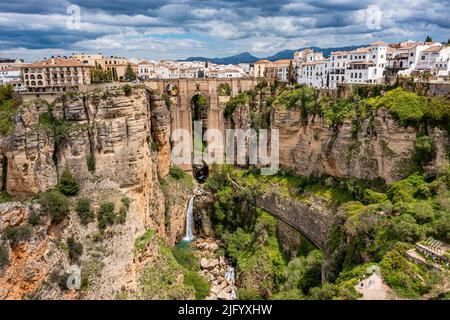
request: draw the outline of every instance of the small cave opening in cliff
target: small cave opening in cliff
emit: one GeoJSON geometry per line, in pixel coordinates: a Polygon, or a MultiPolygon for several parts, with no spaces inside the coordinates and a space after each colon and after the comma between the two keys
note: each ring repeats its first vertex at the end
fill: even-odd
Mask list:
{"type": "MultiPolygon", "coordinates": [[[[191,98],[190,103],[192,115],[192,124],[193,142],[194,150],[202,151],[202,152],[206,149],[207,145],[203,140],[203,136],[207,129],[208,111],[207,98],[203,94],[197,93],[191,98]]],[[[196,162],[194,158],[193,167],[193,174],[196,180],[201,183],[205,182],[208,177],[209,170],[207,164],[202,160],[196,162]]]]}

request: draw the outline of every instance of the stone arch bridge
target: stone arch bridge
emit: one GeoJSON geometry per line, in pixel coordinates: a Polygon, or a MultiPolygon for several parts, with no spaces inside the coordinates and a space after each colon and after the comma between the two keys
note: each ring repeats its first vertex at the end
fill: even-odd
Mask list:
{"type": "Polygon", "coordinates": [[[207,106],[207,128],[215,128],[221,130],[223,134],[225,129],[224,109],[228,101],[242,92],[253,89],[256,85],[265,80],[262,78],[251,78],[247,79],[235,78],[223,79],[201,78],[194,78],[190,79],[166,79],[145,81],[146,88],[161,95],[165,94],[169,96],[171,103],[171,113],[172,125],[171,123],[172,130],[179,129],[188,129],[192,134],[192,116],[191,99],[196,95],[202,95],[206,98],[207,106]],[[225,94],[219,92],[222,84],[228,84],[229,91],[225,94]]]}

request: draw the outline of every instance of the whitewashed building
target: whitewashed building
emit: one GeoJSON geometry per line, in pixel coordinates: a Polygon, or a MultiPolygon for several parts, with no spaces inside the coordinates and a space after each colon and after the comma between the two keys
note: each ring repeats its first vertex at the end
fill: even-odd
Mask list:
{"type": "Polygon", "coordinates": [[[23,85],[21,69],[18,67],[12,67],[8,68],[5,68],[0,70],[0,85],[5,85],[9,84],[13,86],[14,90],[20,92],[26,90],[25,86],[23,85]]]}

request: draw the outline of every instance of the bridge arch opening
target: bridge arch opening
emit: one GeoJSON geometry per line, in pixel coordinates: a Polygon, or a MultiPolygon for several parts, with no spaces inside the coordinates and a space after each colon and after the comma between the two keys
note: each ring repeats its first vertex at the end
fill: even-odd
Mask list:
{"type": "MultiPolygon", "coordinates": [[[[202,151],[207,147],[206,142],[203,141],[203,136],[208,128],[208,100],[206,96],[202,93],[197,93],[192,96],[190,100],[190,104],[192,116],[192,124],[193,140],[194,146],[201,146],[202,151]]],[[[207,180],[208,174],[208,165],[203,161],[200,163],[193,163],[193,170],[194,176],[198,182],[203,182],[207,180]]]]}

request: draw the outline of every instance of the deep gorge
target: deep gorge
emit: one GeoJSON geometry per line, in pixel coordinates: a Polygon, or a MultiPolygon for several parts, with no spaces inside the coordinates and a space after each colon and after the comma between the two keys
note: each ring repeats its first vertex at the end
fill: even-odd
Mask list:
{"type": "Polygon", "coordinates": [[[432,293],[436,286],[446,280],[438,273],[430,271],[407,260],[403,253],[417,241],[430,236],[448,243],[450,224],[449,118],[450,108],[448,97],[425,97],[398,87],[356,91],[346,97],[329,95],[302,86],[292,87],[271,83],[261,83],[251,90],[241,92],[223,104],[226,128],[278,129],[280,133],[280,158],[282,169],[276,176],[260,176],[260,166],[210,166],[209,175],[194,203],[195,233],[198,240],[204,237],[207,244],[185,248],[176,246],[185,234],[186,207],[197,182],[187,173],[170,163],[171,111],[164,98],[143,87],[67,94],[51,103],[41,100],[17,104],[12,117],[1,118],[2,202],[0,206],[0,263],[0,298],[165,299],[204,299],[214,286],[202,271],[201,258],[232,263],[236,268],[237,297],[241,299],[358,299],[355,286],[373,263],[380,266],[394,298],[415,298],[432,293]],[[83,276],[81,290],[64,290],[65,270],[73,263],[80,265],[83,276]]]}

